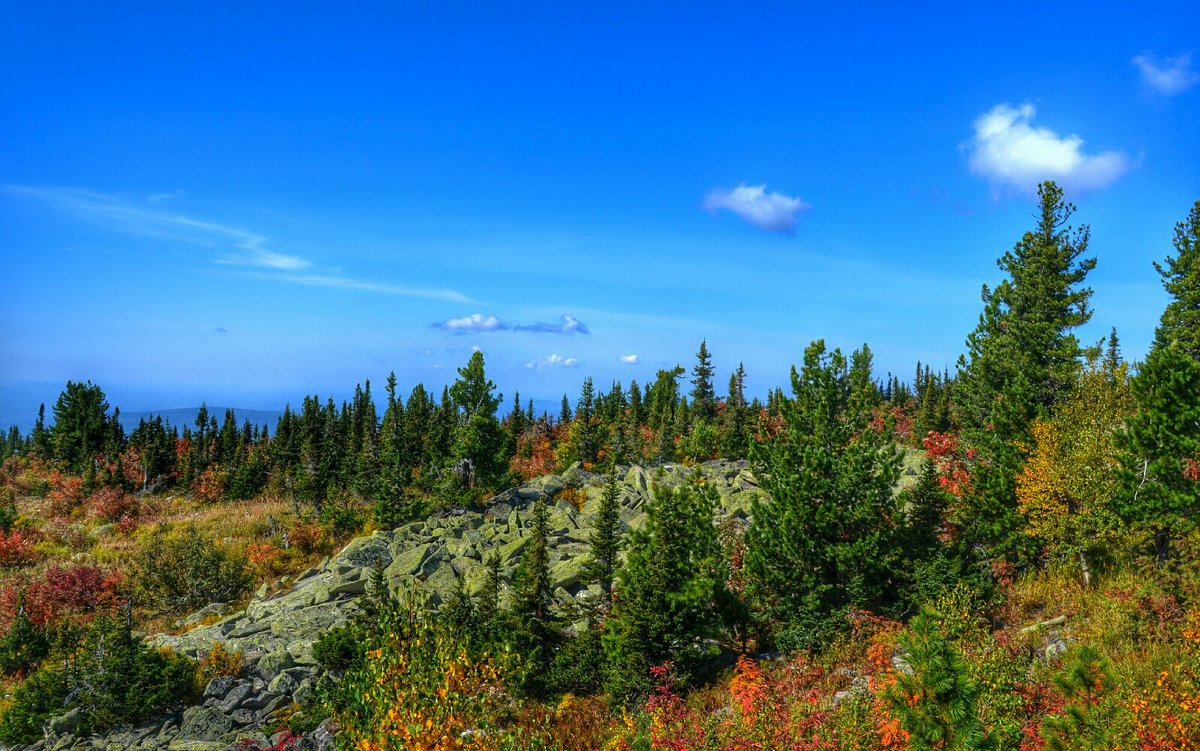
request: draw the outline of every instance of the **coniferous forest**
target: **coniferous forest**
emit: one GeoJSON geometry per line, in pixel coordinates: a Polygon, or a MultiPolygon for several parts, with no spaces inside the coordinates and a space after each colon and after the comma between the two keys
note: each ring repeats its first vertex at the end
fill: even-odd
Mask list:
{"type": "Polygon", "coordinates": [[[798,355],[788,381],[760,396],[747,395],[745,368],[718,374],[702,333],[693,361],[660,371],[653,382],[597,384],[587,376],[556,413],[536,413],[531,400],[499,394],[476,351],[441,392],[416,384],[362,382],[348,402],[311,394],[268,427],[201,409],[192,425],[148,418],[127,433],[99,384],[70,381],[27,435],[13,427],[0,440],[0,743],[43,748],[298,749],[1021,749],[1200,749],[1200,201],[1187,211],[1155,266],[1169,299],[1143,362],[1127,362],[1116,330],[1099,342],[1079,340],[1091,318],[1089,227],[1072,225],[1073,206],[1054,182],[1043,182],[1032,224],[997,260],[1002,280],[982,288],[980,318],[954,367],[916,362],[912,375],[879,375],[868,344],[848,353],[816,340],[798,355]],[[289,637],[288,592],[325,575],[330,596],[297,608],[324,625],[304,650],[241,647],[259,637],[289,637]],[[567,576],[563,548],[585,550],[567,576]],[[460,551],[441,565],[426,548],[460,551]]]}

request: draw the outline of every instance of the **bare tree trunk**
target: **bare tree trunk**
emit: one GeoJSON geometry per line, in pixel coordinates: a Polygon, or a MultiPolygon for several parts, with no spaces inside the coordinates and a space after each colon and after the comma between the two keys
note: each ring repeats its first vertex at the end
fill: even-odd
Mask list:
{"type": "Polygon", "coordinates": [[[1084,586],[1089,589],[1091,588],[1090,568],[1086,556],[1084,548],[1080,546],[1078,551],[1082,574],[1084,586]]]}

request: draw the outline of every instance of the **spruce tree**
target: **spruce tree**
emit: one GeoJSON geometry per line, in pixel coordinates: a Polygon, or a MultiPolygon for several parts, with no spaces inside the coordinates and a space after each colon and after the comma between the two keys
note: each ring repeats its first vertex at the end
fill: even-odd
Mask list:
{"type": "Polygon", "coordinates": [[[621,487],[618,481],[615,471],[609,471],[598,511],[594,518],[594,525],[589,537],[590,547],[590,554],[584,569],[584,580],[600,585],[605,610],[611,610],[613,581],[620,562],[619,557],[622,544],[620,512],[621,487]]]}
{"type": "Polygon", "coordinates": [[[549,561],[549,527],[548,512],[544,500],[538,499],[533,508],[529,542],[516,572],[510,612],[513,623],[512,637],[516,653],[522,656],[523,664],[517,682],[520,689],[528,695],[541,696],[547,688],[546,680],[559,634],[557,613],[555,613],[549,561]]]}
{"type": "Polygon", "coordinates": [[[696,355],[697,362],[692,371],[692,407],[694,419],[708,421],[715,419],[717,411],[717,403],[713,380],[714,370],[709,352],[706,345],[706,340],[702,340],[699,350],[696,355]]]}

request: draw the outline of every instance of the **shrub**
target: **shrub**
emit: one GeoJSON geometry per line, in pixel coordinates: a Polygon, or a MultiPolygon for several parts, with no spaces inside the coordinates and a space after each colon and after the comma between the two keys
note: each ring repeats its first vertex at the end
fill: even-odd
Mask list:
{"type": "Polygon", "coordinates": [[[227,602],[239,599],[252,584],[244,560],[239,557],[231,556],[192,526],[181,534],[173,535],[156,532],[135,560],[133,579],[140,599],[153,609],[163,612],[183,612],[200,608],[215,602],[227,602]]]}
{"type": "Polygon", "coordinates": [[[26,613],[20,603],[17,612],[7,633],[0,640],[0,671],[5,675],[11,675],[28,673],[49,653],[50,640],[44,628],[34,623],[26,613]]]}
{"type": "Polygon", "coordinates": [[[7,533],[0,532],[0,567],[11,568],[23,566],[32,563],[37,556],[33,546],[27,536],[18,530],[7,533]]]}
{"type": "Polygon", "coordinates": [[[154,650],[134,639],[129,621],[98,618],[75,643],[60,646],[61,658],[47,662],[14,690],[12,702],[0,719],[0,741],[8,743],[30,743],[40,738],[45,720],[77,707],[81,713],[76,732],[81,735],[108,730],[120,724],[135,723],[162,709],[178,703],[188,696],[194,680],[195,662],[171,652],[154,650]]]}
{"type": "Polygon", "coordinates": [[[14,691],[11,703],[0,718],[0,742],[15,744],[33,743],[42,737],[44,722],[65,709],[65,701],[70,688],[61,670],[42,668],[18,685],[14,691]]]}
{"type": "Polygon", "coordinates": [[[360,630],[353,625],[346,625],[324,632],[313,645],[313,657],[325,671],[342,671],[361,664],[367,653],[360,630]]]}
{"type": "Polygon", "coordinates": [[[85,499],[84,506],[90,516],[108,522],[114,522],[127,517],[131,518],[137,515],[137,506],[136,499],[122,488],[114,486],[104,486],[94,492],[85,499]]]}
{"type": "Polygon", "coordinates": [[[214,642],[212,649],[201,659],[197,667],[194,687],[197,693],[202,692],[211,681],[219,677],[240,677],[244,669],[244,659],[241,650],[228,650],[222,642],[214,642]]]}

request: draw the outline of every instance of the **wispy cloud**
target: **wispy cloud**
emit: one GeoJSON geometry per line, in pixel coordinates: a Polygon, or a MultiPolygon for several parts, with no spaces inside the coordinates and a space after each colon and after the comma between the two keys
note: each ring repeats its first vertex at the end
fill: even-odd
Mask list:
{"type": "Polygon", "coordinates": [[[624,364],[631,365],[637,365],[640,359],[638,354],[626,354],[619,357],[619,361],[624,364]]]}
{"type": "Polygon", "coordinates": [[[1024,192],[1032,191],[1040,181],[1052,179],[1071,189],[1086,190],[1107,187],[1131,167],[1129,158],[1123,152],[1109,151],[1092,154],[1085,153],[1083,139],[1077,135],[1062,136],[1045,127],[1035,127],[1032,122],[1037,110],[1031,103],[1015,108],[1007,104],[999,104],[976,120],[974,137],[965,147],[969,153],[969,165],[972,172],[985,178],[997,186],[1006,186],[1024,192]]]}
{"type": "Polygon", "coordinates": [[[1185,53],[1175,57],[1161,58],[1150,53],[1143,53],[1132,58],[1131,62],[1138,68],[1143,83],[1152,90],[1165,96],[1172,96],[1182,92],[1200,83],[1200,73],[1192,69],[1191,53],[1185,53]]]}
{"type": "Polygon", "coordinates": [[[433,323],[431,327],[457,334],[483,332],[516,331],[549,334],[569,335],[578,334],[586,335],[591,332],[584,323],[573,316],[564,314],[558,323],[535,322],[537,323],[510,325],[504,322],[496,315],[477,313],[433,323]]]}
{"type": "Polygon", "coordinates": [[[734,188],[716,188],[708,192],[703,203],[703,208],[713,213],[722,210],[729,210],[751,224],[768,231],[788,233],[792,232],[796,225],[796,215],[800,212],[810,209],[811,205],[799,198],[776,192],[767,193],[765,184],[747,186],[743,183],[734,188]]]}
{"type": "MultiPolygon", "coordinates": [[[[169,240],[208,249],[213,253],[212,261],[221,265],[248,267],[253,278],[312,287],[323,287],[363,291],[422,299],[431,299],[462,303],[474,302],[470,297],[451,289],[432,289],[358,279],[318,269],[312,261],[298,255],[282,253],[267,247],[270,238],[251,230],[196,218],[180,213],[150,208],[97,192],[77,188],[0,185],[4,192],[38,200],[78,219],[95,223],[125,234],[169,240]]],[[[175,190],[147,197],[147,202],[154,204],[184,195],[183,191],[175,190]]]]}
{"type": "Polygon", "coordinates": [[[525,365],[526,369],[543,370],[551,368],[563,367],[570,368],[578,366],[579,362],[575,357],[563,357],[557,354],[552,354],[526,363],[525,365]]]}
{"type": "Polygon", "coordinates": [[[75,188],[47,187],[4,186],[8,192],[38,199],[80,219],[104,225],[116,231],[141,236],[167,239],[214,249],[226,249],[216,262],[279,270],[297,270],[312,266],[311,262],[298,256],[279,253],[265,248],[268,237],[244,229],[194,218],[178,213],[150,209],[99,193],[75,188]]]}
{"type": "Polygon", "coordinates": [[[152,203],[155,203],[181,197],[186,194],[180,189],[173,190],[157,193],[147,196],[147,200],[152,203]]]}
{"type": "Polygon", "coordinates": [[[567,335],[578,334],[589,334],[590,332],[586,325],[571,315],[563,315],[558,323],[549,323],[539,322],[531,324],[514,326],[513,330],[567,335]]]}
{"type": "Polygon", "coordinates": [[[223,335],[227,334],[227,330],[224,326],[219,326],[212,329],[212,333],[219,335],[223,335]]]}
{"type": "Polygon", "coordinates": [[[266,278],[273,278],[283,282],[304,286],[323,287],[370,292],[409,298],[438,300],[466,304],[476,302],[471,298],[453,289],[424,288],[368,281],[334,275],[310,275],[278,274],[266,278]]]}
{"type": "Polygon", "coordinates": [[[470,315],[458,318],[451,318],[444,321],[431,324],[431,327],[459,334],[500,331],[508,328],[497,316],[474,313],[470,315]]]}

